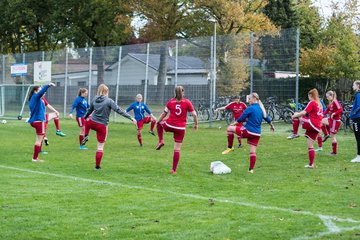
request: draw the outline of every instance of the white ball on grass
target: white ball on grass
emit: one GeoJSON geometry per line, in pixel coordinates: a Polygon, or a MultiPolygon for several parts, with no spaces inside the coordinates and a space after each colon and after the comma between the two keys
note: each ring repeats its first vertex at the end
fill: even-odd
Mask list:
{"type": "Polygon", "coordinates": [[[1,122],[2,124],[6,124],[8,122],[6,120],[2,120],[1,122]]]}

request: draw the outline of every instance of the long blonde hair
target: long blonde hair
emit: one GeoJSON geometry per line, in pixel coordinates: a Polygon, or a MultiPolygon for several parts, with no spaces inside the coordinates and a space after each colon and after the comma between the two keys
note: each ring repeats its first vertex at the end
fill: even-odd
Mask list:
{"type": "Polygon", "coordinates": [[[332,101],[329,103],[333,103],[337,98],[336,92],[334,91],[329,91],[325,94],[331,96],[332,97],[332,101]]]}
{"type": "Polygon", "coordinates": [[[176,86],[174,92],[175,94],[175,98],[178,100],[176,101],[180,101],[183,97],[184,95],[184,88],[181,86],[176,86]]]}
{"type": "Polygon", "coordinates": [[[267,116],[267,114],[264,106],[260,99],[258,94],[254,92],[250,95],[253,95],[251,96],[257,100],[257,102],[258,102],[263,114],[263,117],[266,118],[267,116]]]}
{"type": "Polygon", "coordinates": [[[321,110],[323,109],[321,102],[320,102],[318,90],[315,88],[311,89],[308,93],[308,95],[310,95],[318,105],[321,110]]]}
{"type": "Polygon", "coordinates": [[[104,84],[100,84],[97,91],[97,95],[100,96],[107,96],[109,92],[109,91],[108,87],[104,84]]]}

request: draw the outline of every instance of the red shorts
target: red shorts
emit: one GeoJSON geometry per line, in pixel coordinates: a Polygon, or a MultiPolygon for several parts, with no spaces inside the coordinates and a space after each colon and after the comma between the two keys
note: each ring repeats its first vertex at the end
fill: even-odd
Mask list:
{"type": "Polygon", "coordinates": [[[108,127],[106,125],[95,122],[91,120],[90,120],[86,122],[86,127],[87,129],[91,129],[95,131],[96,131],[97,140],[99,143],[103,143],[105,142],[107,137],[108,127]]]}
{"type": "Polygon", "coordinates": [[[243,122],[239,122],[241,123],[237,122],[236,125],[237,126],[241,127],[239,128],[243,127],[243,122]]]}
{"type": "Polygon", "coordinates": [[[330,129],[330,133],[332,134],[336,134],[338,131],[340,127],[341,123],[341,121],[339,120],[335,120],[331,118],[328,119],[330,129]]]}
{"type": "Polygon", "coordinates": [[[85,126],[85,122],[86,124],[85,119],[86,118],[80,117],[76,117],[76,121],[77,121],[79,127],[81,127],[85,126]]]}
{"type": "Polygon", "coordinates": [[[259,142],[260,138],[260,136],[259,135],[255,135],[251,133],[248,132],[245,127],[241,126],[241,127],[237,125],[236,128],[236,134],[240,136],[242,138],[247,138],[247,143],[250,145],[257,146],[259,142]]]}
{"type": "Polygon", "coordinates": [[[300,119],[301,125],[302,123],[302,128],[306,130],[305,132],[305,136],[309,138],[314,141],[316,140],[319,133],[320,132],[316,129],[314,127],[311,123],[309,118],[305,117],[301,117],[300,119]]]}
{"type": "Polygon", "coordinates": [[[151,117],[149,116],[145,117],[144,119],[137,121],[137,129],[140,130],[143,128],[143,125],[151,122],[151,117]]]}
{"type": "Polygon", "coordinates": [[[37,136],[38,135],[45,135],[46,122],[45,124],[45,122],[37,121],[38,122],[34,122],[30,124],[33,128],[35,128],[37,136]]]}
{"type": "Polygon", "coordinates": [[[174,136],[173,134],[174,141],[178,143],[182,143],[185,135],[186,130],[184,129],[179,129],[168,126],[165,121],[163,121],[160,123],[163,128],[166,132],[173,132],[174,136]]]}

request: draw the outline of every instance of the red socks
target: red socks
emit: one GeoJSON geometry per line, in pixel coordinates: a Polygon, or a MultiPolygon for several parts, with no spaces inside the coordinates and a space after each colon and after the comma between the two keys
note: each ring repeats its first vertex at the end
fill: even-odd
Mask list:
{"type": "Polygon", "coordinates": [[[41,146],[37,145],[34,145],[34,148],[33,159],[38,159],[38,156],[41,151],[41,146]]]}
{"type": "Polygon", "coordinates": [[[308,148],[309,163],[310,166],[313,166],[314,162],[315,154],[314,148],[308,148]]]}
{"type": "Polygon", "coordinates": [[[228,144],[228,148],[232,148],[233,144],[234,136],[233,132],[229,131],[227,132],[228,144]]]}
{"type": "Polygon", "coordinates": [[[79,138],[80,146],[84,138],[84,135],[79,135],[79,138]]]}
{"type": "Polygon", "coordinates": [[[140,144],[141,146],[142,144],[142,135],[140,134],[138,134],[137,137],[140,144]]]}
{"type": "Polygon", "coordinates": [[[256,161],[256,152],[250,152],[250,165],[249,170],[255,169],[254,168],[256,161]]]}
{"type": "Polygon", "coordinates": [[[155,124],[156,124],[156,121],[151,121],[150,131],[152,131],[153,132],[155,124]]]}
{"type": "Polygon", "coordinates": [[[164,130],[161,124],[159,124],[161,123],[157,124],[157,130],[159,141],[159,142],[163,142],[163,134],[164,130]]]}
{"type": "Polygon", "coordinates": [[[54,117],[54,121],[56,128],[56,130],[60,131],[60,126],[59,119],[57,116],[55,119],[54,117]]]}
{"type": "Polygon", "coordinates": [[[321,135],[319,134],[317,138],[318,146],[320,148],[322,148],[322,140],[323,140],[321,135]]]}
{"type": "Polygon", "coordinates": [[[323,125],[321,128],[323,133],[324,133],[325,137],[327,135],[329,135],[329,133],[327,128],[328,127],[323,125]]]}
{"type": "Polygon", "coordinates": [[[172,171],[175,172],[176,172],[177,167],[180,157],[180,151],[178,150],[174,150],[173,157],[173,162],[172,171]]]}
{"type": "Polygon", "coordinates": [[[337,142],[335,141],[333,142],[332,143],[332,153],[337,154],[337,142]]]}
{"type": "Polygon", "coordinates": [[[293,134],[296,134],[297,136],[299,127],[300,123],[300,120],[298,118],[294,118],[293,121],[293,134]]]}
{"type": "Polygon", "coordinates": [[[96,167],[100,167],[100,165],[103,155],[103,151],[101,150],[97,150],[96,153],[96,167]]]}

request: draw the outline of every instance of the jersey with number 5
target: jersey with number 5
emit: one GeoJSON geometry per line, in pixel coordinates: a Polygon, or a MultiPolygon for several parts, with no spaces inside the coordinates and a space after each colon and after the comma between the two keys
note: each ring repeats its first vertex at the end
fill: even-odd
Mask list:
{"type": "Polygon", "coordinates": [[[190,112],[194,111],[194,108],[192,104],[188,99],[182,98],[183,99],[178,102],[175,97],[167,103],[164,111],[168,113],[170,113],[169,117],[166,121],[166,124],[174,128],[183,129],[185,129],[186,125],[187,113],[190,112]]]}

